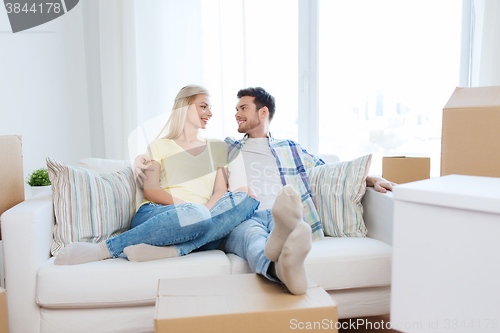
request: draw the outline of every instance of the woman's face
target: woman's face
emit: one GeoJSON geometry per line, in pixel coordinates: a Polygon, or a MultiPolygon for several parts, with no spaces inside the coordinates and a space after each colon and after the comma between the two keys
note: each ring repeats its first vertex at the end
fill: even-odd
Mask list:
{"type": "Polygon", "coordinates": [[[192,104],[188,107],[186,119],[186,123],[190,123],[197,128],[205,129],[208,122],[212,116],[210,108],[210,100],[209,96],[202,94],[198,94],[195,98],[192,104]]]}

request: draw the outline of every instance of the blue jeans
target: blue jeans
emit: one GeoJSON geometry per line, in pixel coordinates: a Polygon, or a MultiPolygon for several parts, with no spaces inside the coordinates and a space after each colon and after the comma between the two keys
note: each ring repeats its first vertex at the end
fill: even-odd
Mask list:
{"type": "Polygon", "coordinates": [[[229,192],[216,202],[210,211],[205,206],[192,203],[187,203],[176,205],[162,205],[150,203],[142,205],[135,215],[132,221],[131,229],[106,241],[107,247],[111,255],[116,258],[122,253],[125,247],[143,243],[158,246],[175,245],[180,256],[185,255],[198,248],[217,239],[223,238],[242,221],[252,216],[259,203],[256,199],[251,198],[244,192],[229,192]]]}
{"type": "Polygon", "coordinates": [[[249,219],[244,221],[231,231],[225,240],[225,248],[226,252],[234,253],[247,261],[253,272],[260,274],[273,281],[280,282],[279,280],[268,273],[269,266],[271,261],[267,259],[264,253],[265,246],[270,233],[273,229],[274,225],[271,209],[258,211],[249,219]]]}

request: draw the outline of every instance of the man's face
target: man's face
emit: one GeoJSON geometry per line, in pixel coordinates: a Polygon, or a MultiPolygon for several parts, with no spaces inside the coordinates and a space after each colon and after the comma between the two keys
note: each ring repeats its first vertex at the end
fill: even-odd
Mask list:
{"type": "Polygon", "coordinates": [[[238,124],[238,133],[249,133],[260,125],[261,121],[259,117],[259,113],[254,102],[255,97],[248,96],[244,96],[239,99],[236,108],[236,112],[235,117],[238,124]]]}

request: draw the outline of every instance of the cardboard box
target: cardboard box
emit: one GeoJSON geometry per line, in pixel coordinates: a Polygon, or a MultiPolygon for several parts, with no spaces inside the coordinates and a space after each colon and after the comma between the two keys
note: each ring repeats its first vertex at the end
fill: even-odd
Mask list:
{"type": "Polygon", "coordinates": [[[383,171],[382,177],[387,180],[400,184],[421,180],[428,179],[430,178],[430,157],[418,157],[396,156],[391,157],[383,157],[382,166],[383,171]]]}
{"type": "Polygon", "coordinates": [[[314,328],[336,333],[337,313],[337,306],[324,289],[310,280],[306,295],[291,295],[284,285],[273,282],[257,274],[239,274],[235,275],[172,279],[160,279],[156,305],[155,324],[155,333],[194,332],[239,332],[237,333],[292,332],[298,330],[310,330],[314,328]]]}
{"type": "Polygon", "coordinates": [[[500,85],[490,87],[464,88],[457,88],[443,109],[442,132],[441,176],[453,174],[500,177],[500,123],[500,85]]]}
{"type": "Polygon", "coordinates": [[[8,314],[7,307],[6,292],[4,288],[0,287],[0,333],[7,333],[9,332],[8,321],[8,314]]]}
{"type": "MultiPolygon", "coordinates": [[[[2,186],[0,186],[0,216],[7,210],[25,200],[24,187],[23,162],[22,157],[22,143],[21,136],[13,135],[9,135],[7,136],[0,136],[0,177],[2,180],[2,186]]],[[[0,240],[1,238],[1,227],[0,229],[0,240]]]]}

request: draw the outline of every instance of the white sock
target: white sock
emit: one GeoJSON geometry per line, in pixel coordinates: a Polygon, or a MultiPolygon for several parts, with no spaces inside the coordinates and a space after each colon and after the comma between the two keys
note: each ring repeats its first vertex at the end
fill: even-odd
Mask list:
{"type": "Polygon", "coordinates": [[[278,259],[284,244],[289,235],[299,223],[301,221],[302,209],[302,205],[300,195],[291,185],[287,185],[282,188],[278,194],[272,209],[272,213],[274,221],[274,227],[269,236],[265,248],[265,256],[270,260],[276,262],[278,259]]]}
{"type": "Polygon", "coordinates": [[[124,253],[125,253],[129,261],[136,262],[140,262],[154,260],[163,259],[167,258],[180,257],[174,245],[166,246],[155,246],[142,243],[140,244],[129,246],[124,249],[124,253]]]}
{"type": "Polygon", "coordinates": [[[108,250],[105,242],[96,243],[76,242],[68,245],[59,251],[54,263],[57,265],[72,265],[79,264],[107,259],[112,257],[108,250]]]}
{"type": "Polygon", "coordinates": [[[284,283],[292,294],[298,295],[306,293],[308,284],[306,269],[304,263],[304,261],[312,246],[311,233],[311,228],[306,222],[300,222],[287,239],[284,245],[278,261],[275,264],[275,269],[277,277],[284,283]]]}

